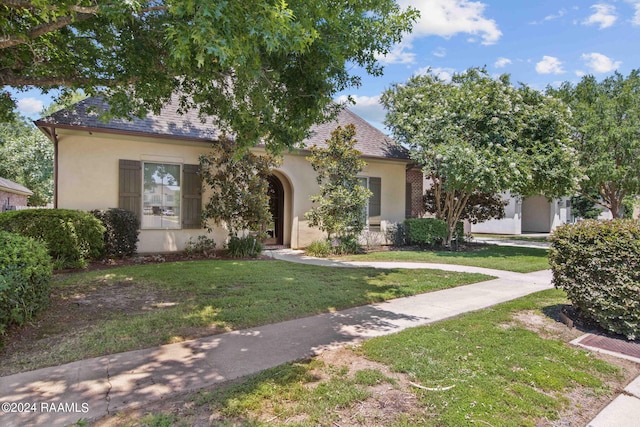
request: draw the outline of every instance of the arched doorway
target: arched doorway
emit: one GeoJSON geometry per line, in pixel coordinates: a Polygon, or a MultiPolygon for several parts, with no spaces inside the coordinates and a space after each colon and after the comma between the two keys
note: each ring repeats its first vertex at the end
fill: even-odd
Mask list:
{"type": "Polygon", "coordinates": [[[278,177],[274,175],[271,175],[267,178],[268,182],[268,192],[270,200],[269,206],[272,217],[271,221],[267,226],[266,233],[267,231],[268,236],[265,242],[266,244],[277,245],[283,245],[284,239],[284,189],[282,183],[278,177]]]}

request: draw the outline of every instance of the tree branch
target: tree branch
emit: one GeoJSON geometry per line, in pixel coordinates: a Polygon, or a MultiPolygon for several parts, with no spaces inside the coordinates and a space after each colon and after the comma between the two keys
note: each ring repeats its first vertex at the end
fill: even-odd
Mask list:
{"type": "MultiPolygon", "coordinates": [[[[14,87],[27,86],[48,87],[63,86],[91,85],[96,86],[113,86],[117,81],[113,79],[105,79],[89,78],[78,76],[31,76],[15,75],[11,73],[4,72],[0,72],[0,85],[10,86],[14,87]]],[[[128,82],[117,82],[125,84],[128,82]]],[[[130,83],[134,80],[133,78],[130,83]]]]}

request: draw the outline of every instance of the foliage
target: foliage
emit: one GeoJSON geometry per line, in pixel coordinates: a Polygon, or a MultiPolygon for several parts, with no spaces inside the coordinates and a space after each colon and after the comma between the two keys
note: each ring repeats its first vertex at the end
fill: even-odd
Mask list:
{"type": "Polygon", "coordinates": [[[316,240],[310,243],[305,249],[306,254],[310,256],[317,257],[325,258],[331,254],[331,244],[328,240],[324,239],[322,240],[316,240]]]}
{"type": "Polygon", "coordinates": [[[22,325],[32,318],[34,314],[48,305],[50,289],[50,282],[52,270],[50,258],[45,244],[36,241],[19,235],[0,231],[0,336],[4,335],[6,327],[11,324],[22,325]]]}
{"type": "Polygon", "coordinates": [[[32,206],[43,206],[52,201],[53,193],[53,144],[26,118],[19,116],[9,123],[0,123],[0,176],[18,183],[30,189],[34,194],[29,197],[28,204],[32,206]]]}
{"type": "Polygon", "coordinates": [[[549,256],[553,274],[553,282],[556,287],[565,291],[574,306],[585,316],[592,319],[605,329],[615,333],[625,335],[629,340],[640,337],[640,252],[640,222],[631,220],[594,221],[587,220],[576,224],[559,227],[551,236],[552,247],[549,256]]]}
{"type": "Polygon", "coordinates": [[[226,244],[226,254],[233,258],[256,258],[261,255],[264,247],[262,243],[257,237],[249,235],[244,237],[230,236],[229,240],[226,244]]]}
{"type": "Polygon", "coordinates": [[[0,229],[47,243],[48,253],[53,259],[55,269],[84,267],[89,259],[97,259],[103,256],[104,250],[104,244],[103,235],[106,229],[99,220],[89,213],[80,211],[59,209],[34,209],[30,210],[12,211],[0,214],[0,229]]]}
{"type": "Polygon", "coordinates": [[[139,231],[139,222],[137,216],[133,212],[118,208],[111,208],[104,210],[94,210],[90,213],[100,220],[105,227],[104,240],[104,247],[105,255],[109,257],[124,257],[136,254],[139,231]]]}
{"type": "Polygon", "coordinates": [[[448,232],[447,222],[434,218],[409,218],[404,221],[405,233],[407,244],[424,247],[441,245],[446,240],[448,232]]]}
{"type": "Polygon", "coordinates": [[[212,151],[208,154],[200,156],[200,167],[203,184],[211,189],[211,194],[203,210],[202,214],[205,221],[209,220],[218,225],[226,225],[230,236],[236,235],[239,231],[246,230],[259,231],[263,230],[271,219],[271,213],[269,207],[269,201],[267,176],[271,174],[270,169],[276,164],[274,159],[268,156],[257,155],[248,150],[241,153],[236,152],[237,145],[229,139],[222,138],[213,145],[212,151]]]}
{"type": "Polygon", "coordinates": [[[584,76],[576,86],[567,81],[557,89],[548,88],[549,93],[564,100],[572,109],[572,121],[576,130],[573,144],[577,152],[579,161],[585,169],[586,178],[581,182],[582,195],[591,199],[594,192],[600,196],[593,201],[601,204],[611,210],[614,218],[621,218],[623,214],[622,203],[626,196],[640,193],[640,69],[635,69],[626,78],[618,72],[600,82],[591,75],[584,76]]]}
{"type": "Polygon", "coordinates": [[[354,235],[345,235],[338,239],[337,240],[337,245],[331,247],[331,252],[336,255],[348,255],[355,254],[361,252],[361,248],[358,242],[358,238],[354,235]]]}
{"type": "Polygon", "coordinates": [[[568,147],[570,132],[569,111],[561,101],[548,97],[523,85],[516,88],[512,86],[506,74],[494,79],[483,69],[472,69],[454,75],[451,82],[445,82],[432,73],[414,76],[406,84],[396,84],[384,93],[381,100],[388,112],[385,123],[392,131],[397,141],[409,146],[412,159],[422,166],[425,174],[432,182],[437,217],[447,221],[448,234],[445,244],[449,247],[456,225],[473,193],[497,194],[510,190],[512,194],[528,195],[541,194],[551,198],[567,194],[577,183],[579,172],[572,150],[568,147]]]}
{"type": "Polygon", "coordinates": [[[404,223],[400,222],[399,223],[389,224],[386,229],[386,238],[390,241],[393,246],[404,246],[406,242],[406,232],[404,223]]]}
{"type": "Polygon", "coordinates": [[[637,206],[639,202],[638,199],[638,195],[634,196],[628,195],[630,196],[625,196],[625,198],[623,198],[622,205],[623,210],[624,218],[632,218],[633,216],[635,206],[637,206]]]}
{"type": "MultiPolygon", "coordinates": [[[[148,111],[158,112],[173,94],[178,94],[181,110],[196,109],[202,114],[216,117],[215,126],[236,135],[240,147],[254,146],[262,136],[270,148],[292,147],[303,138],[311,125],[322,120],[336,93],[360,84],[360,77],[352,72],[353,65],[359,65],[370,75],[381,75],[382,69],[376,58],[388,52],[410,28],[418,13],[412,10],[402,11],[393,0],[351,1],[304,0],[278,1],[259,0],[250,2],[209,0],[107,0],[98,2],[86,0],[27,0],[23,1],[3,1],[0,16],[3,37],[0,43],[0,80],[3,85],[21,89],[36,87],[43,89],[62,88],[64,94],[81,88],[88,96],[105,95],[110,105],[108,115],[121,117],[142,116],[148,111]]],[[[0,119],[6,118],[15,104],[7,91],[2,91],[0,119]]]]}
{"type": "Polygon", "coordinates": [[[598,200],[598,193],[591,193],[588,198],[582,195],[573,196],[571,199],[571,208],[574,216],[584,219],[597,219],[600,214],[602,210],[597,207],[594,200],[598,200]]]}
{"type": "MultiPolygon", "coordinates": [[[[473,224],[481,223],[491,219],[501,219],[505,217],[505,212],[504,208],[508,205],[508,201],[503,199],[500,194],[492,193],[486,193],[478,191],[473,191],[469,197],[466,204],[461,212],[459,220],[467,220],[473,224]]],[[[426,212],[434,214],[439,218],[447,218],[445,199],[440,198],[438,206],[437,202],[435,187],[431,187],[424,192],[423,200],[426,212]]]]}
{"type": "Polygon", "coordinates": [[[307,158],[317,175],[317,182],[320,187],[320,192],[310,198],[315,206],[305,215],[310,227],[317,227],[321,230],[326,232],[330,241],[334,237],[343,238],[347,236],[358,236],[366,226],[365,209],[369,198],[372,194],[370,190],[362,186],[357,176],[367,164],[361,158],[361,152],[354,148],[356,142],[355,138],[355,126],[350,124],[345,127],[338,126],[332,133],[330,139],[326,140],[326,147],[319,147],[315,145],[310,148],[312,154],[307,158]]]}
{"type": "Polygon", "coordinates": [[[185,246],[185,252],[187,255],[202,254],[206,256],[212,256],[214,253],[216,246],[217,246],[215,240],[204,235],[199,235],[194,242],[191,236],[189,240],[185,246]]]}

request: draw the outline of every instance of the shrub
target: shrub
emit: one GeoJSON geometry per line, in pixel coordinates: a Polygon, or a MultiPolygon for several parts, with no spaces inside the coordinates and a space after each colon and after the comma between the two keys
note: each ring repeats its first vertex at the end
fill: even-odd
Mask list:
{"type": "Polygon", "coordinates": [[[12,211],[0,214],[0,230],[11,232],[35,239],[46,243],[50,255],[53,259],[54,268],[75,268],[85,266],[88,259],[97,259],[103,257],[104,245],[103,236],[105,229],[101,222],[88,212],[59,209],[34,209],[30,210],[12,211]]]}
{"type": "Polygon", "coordinates": [[[570,225],[562,226],[555,230],[550,239],[552,244],[549,257],[553,273],[554,286],[565,291],[569,299],[582,315],[594,321],[603,328],[611,332],[624,335],[629,339],[634,339],[640,336],[640,261],[640,222],[631,220],[596,221],[589,220],[570,225]]]}
{"type": "Polygon", "coordinates": [[[34,314],[49,304],[50,282],[52,270],[50,258],[45,244],[36,241],[16,234],[0,231],[0,335],[3,335],[6,328],[9,324],[23,324],[32,318],[34,314]]]}
{"type": "Polygon", "coordinates": [[[264,246],[256,237],[251,236],[241,237],[231,236],[228,243],[226,245],[226,252],[228,256],[235,258],[244,258],[249,257],[256,258],[262,253],[264,246]]]}
{"type": "Polygon", "coordinates": [[[105,228],[104,239],[104,251],[106,256],[111,257],[122,257],[134,255],[136,253],[139,230],[139,224],[137,216],[133,212],[118,208],[111,208],[104,210],[94,210],[90,213],[100,220],[105,228]]]}
{"type": "Polygon", "coordinates": [[[386,231],[386,238],[390,241],[392,245],[397,247],[405,245],[405,227],[404,223],[394,223],[396,224],[391,224],[387,226],[386,231]]]}
{"type": "Polygon", "coordinates": [[[323,258],[328,256],[331,252],[331,243],[327,240],[317,240],[312,242],[307,246],[306,250],[306,254],[310,256],[319,257],[323,258]]]}
{"type": "Polygon", "coordinates": [[[213,255],[215,250],[216,246],[215,240],[204,235],[199,235],[195,241],[193,241],[193,237],[190,238],[185,247],[185,252],[187,255],[202,254],[206,256],[213,255]]]}
{"type": "Polygon", "coordinates": [[[338,255],[343,255],[354,254],[360,252],[361,248],[355,235],[348,235],[342,237],[338,239],[338,244],[332,247],[332,253],[338,255]]]}
{"type": "Polygon", "coordinates": [[[405,237],[407,244],[419,246],[423,247],[440,245],[446,240],[448,232],[446,222],[442,220],[433,218],[412,218],[404,220],[405,230],[405,237]]]}

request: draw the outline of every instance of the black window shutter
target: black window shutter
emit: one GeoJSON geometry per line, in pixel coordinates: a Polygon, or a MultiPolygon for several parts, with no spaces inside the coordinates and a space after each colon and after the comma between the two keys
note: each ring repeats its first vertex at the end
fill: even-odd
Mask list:
{"type": "Polygon", "coordinates": [[[134,212],[140,224],[141,221],[141,201],[142,181],[141,162],[133,160],[125,160],[121,159],[119,162],[119,196],[118,207],[129,211],[134,212]]]}
{"type": "Polygon", "coordinates": [[[406,183],[405,196],[405,218],[411,218],[412,216],[412,184],[409,182],[406,183]]]}
{"type": "Polygon", "coordinates": [[[201,198],[201,180],[199,174],[199,165],[189,165],[185,164],[183,167],[182,198],[181,204],[182,216],[182,229],[201,229],[201,209],[202,205],[201,198]]]}
{"type": "Polygon", "coordinates": [[[372,193],[372,195],[369,199],[369,217],[380,217],[381,213],[381,178],[377,177],[369,177],[369,189],[372,193]]]}

